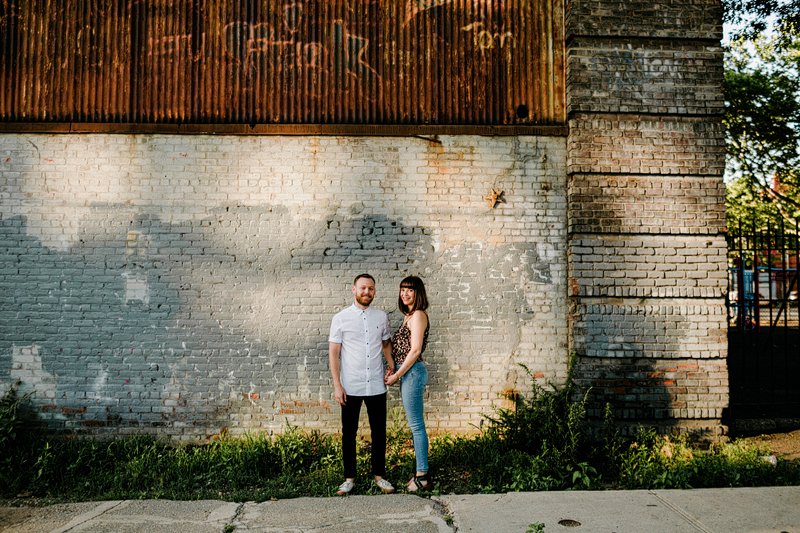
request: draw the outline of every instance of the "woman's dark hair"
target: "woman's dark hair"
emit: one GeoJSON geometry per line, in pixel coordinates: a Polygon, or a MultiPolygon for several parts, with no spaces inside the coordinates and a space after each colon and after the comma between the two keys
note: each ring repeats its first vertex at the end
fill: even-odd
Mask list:
{"type": "Polygon", "coordinates": [[[416,276],[408,276],[401,281],[400,288],[412,288],[415,292],[415,300],[412,308],[410,308],[403,303],[402,299],[398,295],[398,306],[401,312],[405,315],[410,314],[417,310],[426,310],[429,304],[424,285],[422,279],[416,276]]]}

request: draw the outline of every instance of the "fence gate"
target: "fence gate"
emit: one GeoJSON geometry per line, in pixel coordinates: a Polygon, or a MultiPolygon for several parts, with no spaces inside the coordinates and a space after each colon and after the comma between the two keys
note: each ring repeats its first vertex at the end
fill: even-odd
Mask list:
{"type": "Polygon", "coordinates": [[[740,227],[728,234],[728,292],[729,352],[728,359],[730,390],[731,419],[774,418],[800,418],[800,321],[798,315],[798,294],[800,287],[798,276],[798,258],[800,250],[797,225],[793,228],[767,228],[764,232],[740,227]]]}

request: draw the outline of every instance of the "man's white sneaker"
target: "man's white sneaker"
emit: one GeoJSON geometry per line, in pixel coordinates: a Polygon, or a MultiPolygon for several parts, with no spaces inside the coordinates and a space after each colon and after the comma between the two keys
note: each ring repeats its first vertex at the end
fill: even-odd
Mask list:
{"type": "Polygon", "coordinates": [[[355,483],[352,481],[347,480],[341,484],[338,489],[336,493],[337,495],[342,496],[346,495],[350,493],[354,487],[355,483]]]}
{"type": "Polygon", "coordinates": [[[388,494],[394,493],[395,489],[389,481],[385,479],[381,478],[382,479],[376,479],[375,482],[378,487],[383,493],[388,494]]]}

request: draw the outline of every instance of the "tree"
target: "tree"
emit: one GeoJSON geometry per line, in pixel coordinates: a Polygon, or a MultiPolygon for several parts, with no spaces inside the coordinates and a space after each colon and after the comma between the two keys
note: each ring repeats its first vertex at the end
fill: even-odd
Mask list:
{"type": "Polygon", "coordinates": [[[795,38],[800,27],[800,0],[722,0],[724,22],[733,28],[731,40],[748,39],[754,39],[774,29],[780,37],[780,44],[787,44],[794,34],[795,38]]]}
{"type": "Polygon", "coordinates": [[[724,121],[726,128],[728,187],[726,201],[729,226],[756,224],[760,227],[785,222],[793,226],[800,218],[800,40],[797,30],[800,26],[800,0],[778,2],[773,0],[732,0],[725,3],[727,9],[745,9],[749,11],[726,11],[726,21],[740,23],[750,21],[744,29],[734,30],[732,42],[727,46],[724,85],[726,105],[724,121]]]}

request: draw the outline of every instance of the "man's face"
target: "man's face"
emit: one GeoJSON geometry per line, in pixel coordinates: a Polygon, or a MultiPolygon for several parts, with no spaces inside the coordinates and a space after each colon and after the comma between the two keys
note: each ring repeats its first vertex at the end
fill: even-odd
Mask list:
{"type": "Polygon", "coordinates": [[[363,307],[368,307],[374,298],[375,294],[375,285],[374,281],[368,278],[362,278],[364,277],[358,279],[352,289],[356,302],[363,307]]]}

